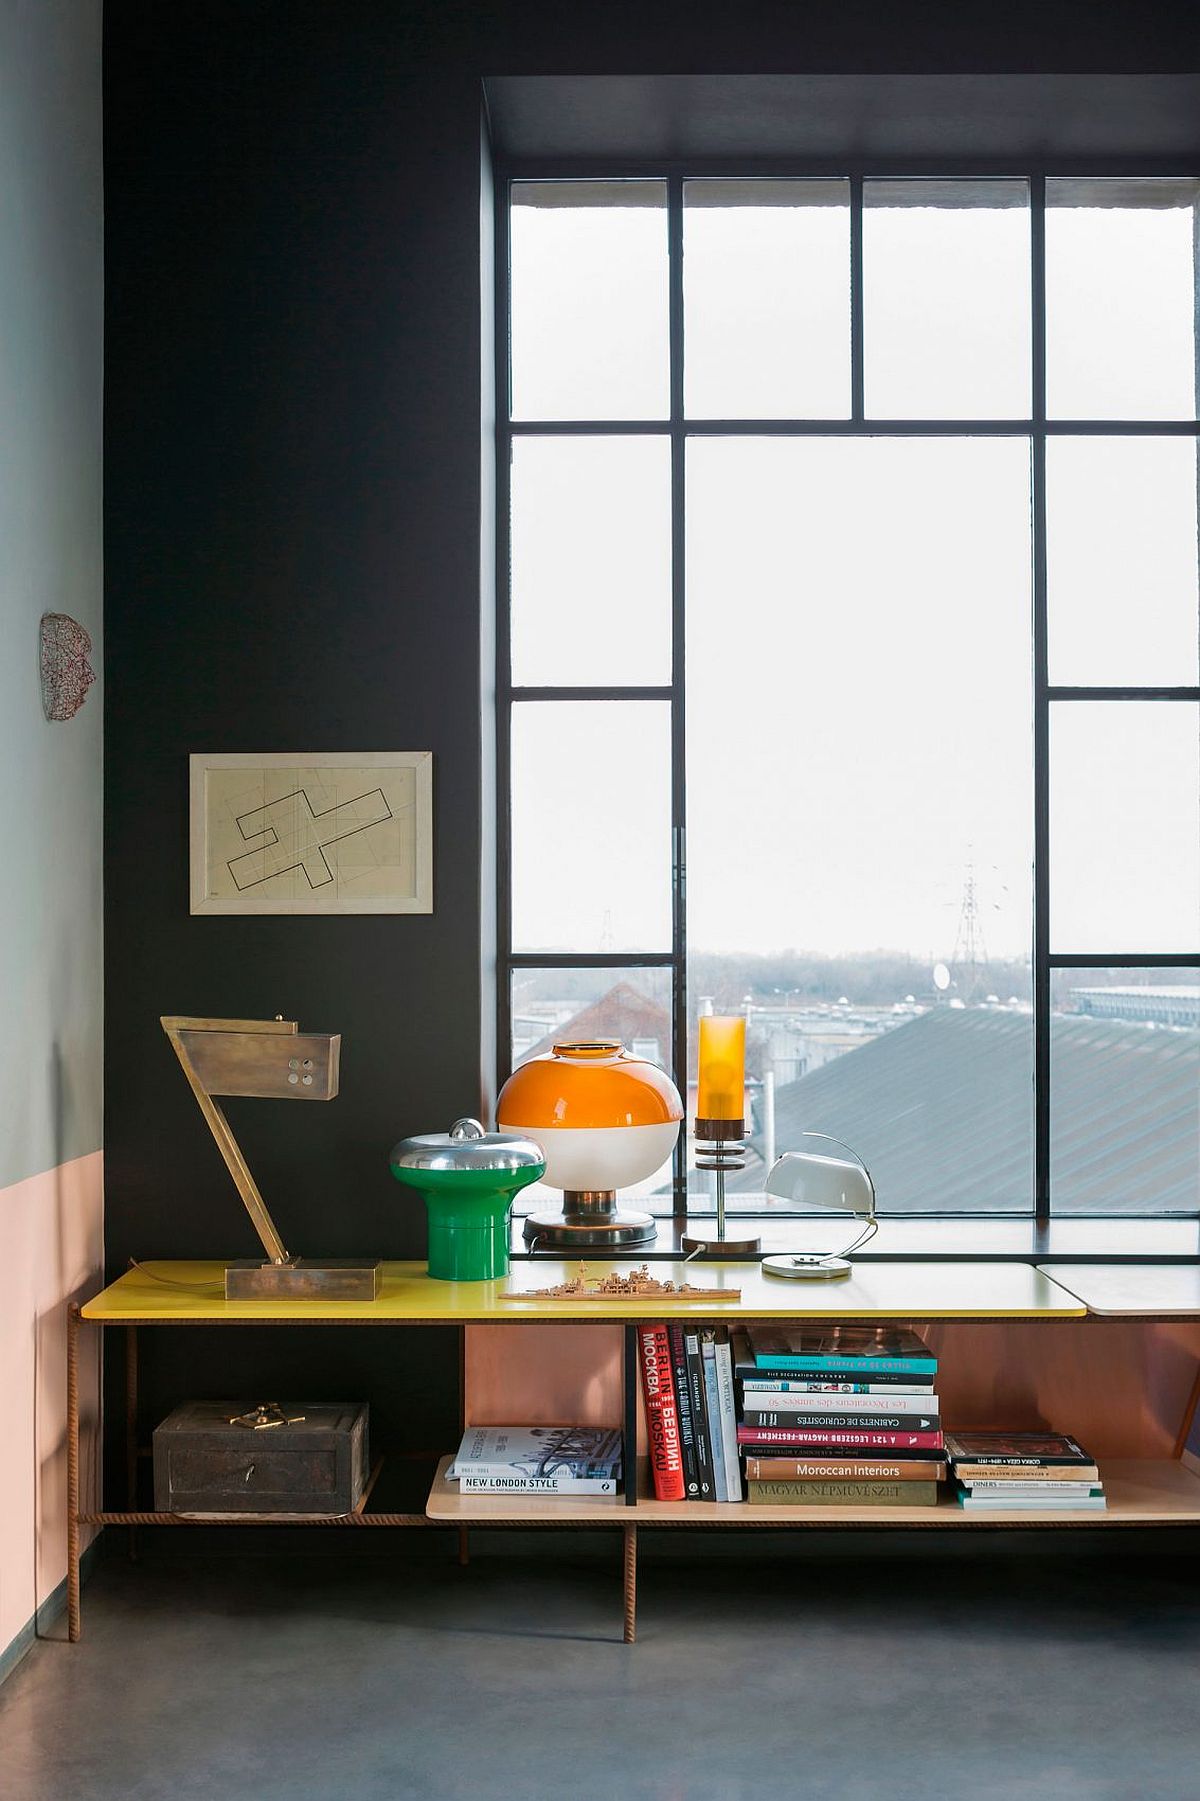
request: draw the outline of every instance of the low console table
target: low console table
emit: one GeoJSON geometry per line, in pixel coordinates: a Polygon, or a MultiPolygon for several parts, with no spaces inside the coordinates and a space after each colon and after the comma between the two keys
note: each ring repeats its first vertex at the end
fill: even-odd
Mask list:
{"type": "Polygon", "coordinates": [[[1058,1266],[1049,1271],[1026,1263],[862,1262],[844,1282],[809,1284],[772,1280],[754,1263],[657,1264],[655,1274],[729,1290],[731,1297],[567,1300],[528,1293],[574,1275],[576,1266],[540,1260],[515,1266],[504,1282],[450,1283],[429,1279],[422,1262],[388,1263],[375,1301],[226,1301],[221,1262],[151,1263],[130,1271],[68,1316],[68,1617],[71,1642],[80,1638],[80,1530],[87,1525],[334,1525],[381,1528],[457,1526],[462,1546],[469,1526],[604,1528],[620,1532],[623,1548],[625,1640],[635,1638],[637,1528],[646,1527],[938,1528],[1099,1527],[1200,1524],[1200,1461],[1187,1452],[1200,1387],[1200,1266],[1058,1266]],[[469,1373],[463,1397],[467,1423],[503,1423],[496,1401],[497,1370],[512,1423],[561,1423],[567,1401],[540,1396],[529,1368],[551,1369],[563,1339],[539,1340],[531,1361],[526,1333],[603,1328],[592,1345],[609,1359],[608,1380],[589,1384],[622,1420],[626,1450],[626,1493],[610,1498],[464,1496],[446,1478],[450,1455],[441,1460],[423,1514],[373,1512],[369,1493],[357,1513],[339,1516],[240,1515],[233,1519],[139,1511],[136,1506],[138,1332],[142,1327],[304,1325],[323,1327],[457,1325],[487,1342],[492,1394],[488,1419],[474,1411],[469,1373]],[[654,1499],[644,1459],[635,1457],[639,1428],[636,1327],[639,1322],[682,1318],[704,1321],[895,1322],[921,1327],[939,1354],[943,1416],[950,1430],[989,1426],[1072,1431],[1098,1453],[1109,1500],[1105,1514],[1029,1513],[999,1517],[966,1513],[948,1497],[936,1508],[793,1507],[654,1499]],[[127,1509],[80,1512],[78,1336],[85,1325],[126,1329],[127,1509]]]}

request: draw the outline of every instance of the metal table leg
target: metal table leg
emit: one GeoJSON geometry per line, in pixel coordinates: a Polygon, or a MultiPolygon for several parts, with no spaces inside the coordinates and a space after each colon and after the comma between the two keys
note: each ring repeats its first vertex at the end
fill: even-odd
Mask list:
{"type": "Polygon", "coordinates": [[[624,1609],[624,1642],[632,1645],[636,1640],[637,1525],[630,1524],[623,1527],[624,1550],[623,1587],[624,1609]]]}
{"type": "Polygon", "coordinates": [[[80,1597],[79,1498],[79,1460],[78,1340],[80,1319],[80,1308],[73,1302],[68,1304],[67,1323],[67,1473],[68,1487],[67,1560],[68,1637],[71,1643],[79,1642],[81,1634],[80,1597]]]}
{"type": "MultiPolygon", "coordinates": [[[[137,1510],[138,1488],[138,1330],[136,1324],[127,1324],[126,1329],[126,1489],[127,1508],[132,1513],[137,1510]]],[[[136,1562],[138,1557],[137,1527],[129,1527],[128,1552],[130,1561],[136,1562]]]]}

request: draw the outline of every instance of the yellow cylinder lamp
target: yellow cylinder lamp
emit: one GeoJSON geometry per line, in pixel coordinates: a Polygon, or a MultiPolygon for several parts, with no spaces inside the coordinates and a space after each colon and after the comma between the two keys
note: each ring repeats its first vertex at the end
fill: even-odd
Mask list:
{"type": "Polygon", "coordinates": [[[740,1230],[730,1236],[726,1230],[725,1174],[744,1168],[745,1108],[745,1052],[746,1022],[744,1017],[707,1015],[699,1017],[698,1056],[698,1087],[695,1132],[697,1170],[715,1172],[716,1202],[716,1232],[700,1228],[686,1233],[681,1241],[686,1254],[757,1256],[761,1250],[760,1236],[740,1230]]]}
{"type": "Polygon", "coordinates": [[[564,1191],[563,1209],[532,1213],[524,1224],[525,1240],[540,1249],[563,1248],[572,1251],[646,1244],[655,1238],[655,1220],[648,1213],[617,1210],[616,1190],[651,1177],[670,1158],[685,1113],[677,1088],[660,1067],[625,1050],[618,1039],[556,1043],[551,1052],[520,1065],[503,1085],[497,1105],[498,1130],[519,1132],[540,1143],[546,1158],[545,1182],[564,1191]]]}

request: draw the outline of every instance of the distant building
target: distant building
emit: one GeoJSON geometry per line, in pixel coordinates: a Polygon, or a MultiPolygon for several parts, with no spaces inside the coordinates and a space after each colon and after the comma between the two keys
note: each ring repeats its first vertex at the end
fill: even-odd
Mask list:
{"type": "Polygon", "coordinates": [[[1194,1029],[1200,1027],[1200,985],[1130,986],[1072,988],[1071,997],[1077,1012],[1095,1017],[1121,1019],[1174,1027],[1194,1029]]]}
{"type": "Polygon", "coordinates": [[[619,1039],[632,1053],[667,1068],[671,1062],[671,1016],[668,1009],[658,1004],[629,982],[619,982],[597,1001],[588,1004],[554,1025],[552,1030],[531,1044],[521,1055],[520,1061],[551,1051],[555,1043],[610,1038],[619,1039]]]}

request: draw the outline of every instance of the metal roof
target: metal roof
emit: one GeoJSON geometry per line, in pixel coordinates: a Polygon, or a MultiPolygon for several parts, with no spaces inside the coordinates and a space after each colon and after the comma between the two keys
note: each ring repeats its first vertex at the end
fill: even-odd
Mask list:
{"type": "MultiPolygon", "coordinates": [[[[936,1008],[776,1091],[776,1149],[793,1149],[803,1131],[825,1131],[856,1149],[872,1173],[881,1212],[1030,1210],[1033,1190],[1033,1040],[1030,1014],[985,1008],[936,1008]]],[[[1159,1029],[1119,1020],[1056,1013],[1052,1023],[1052,1207],[1078,1213],[1196,1212],[1200,1207],[1200,1031],[1159,1029]]],[[[729,1186],[742,1192],[762,1190],[761,1139],[751,1144],[759,1154],[729,1186]]]]}

